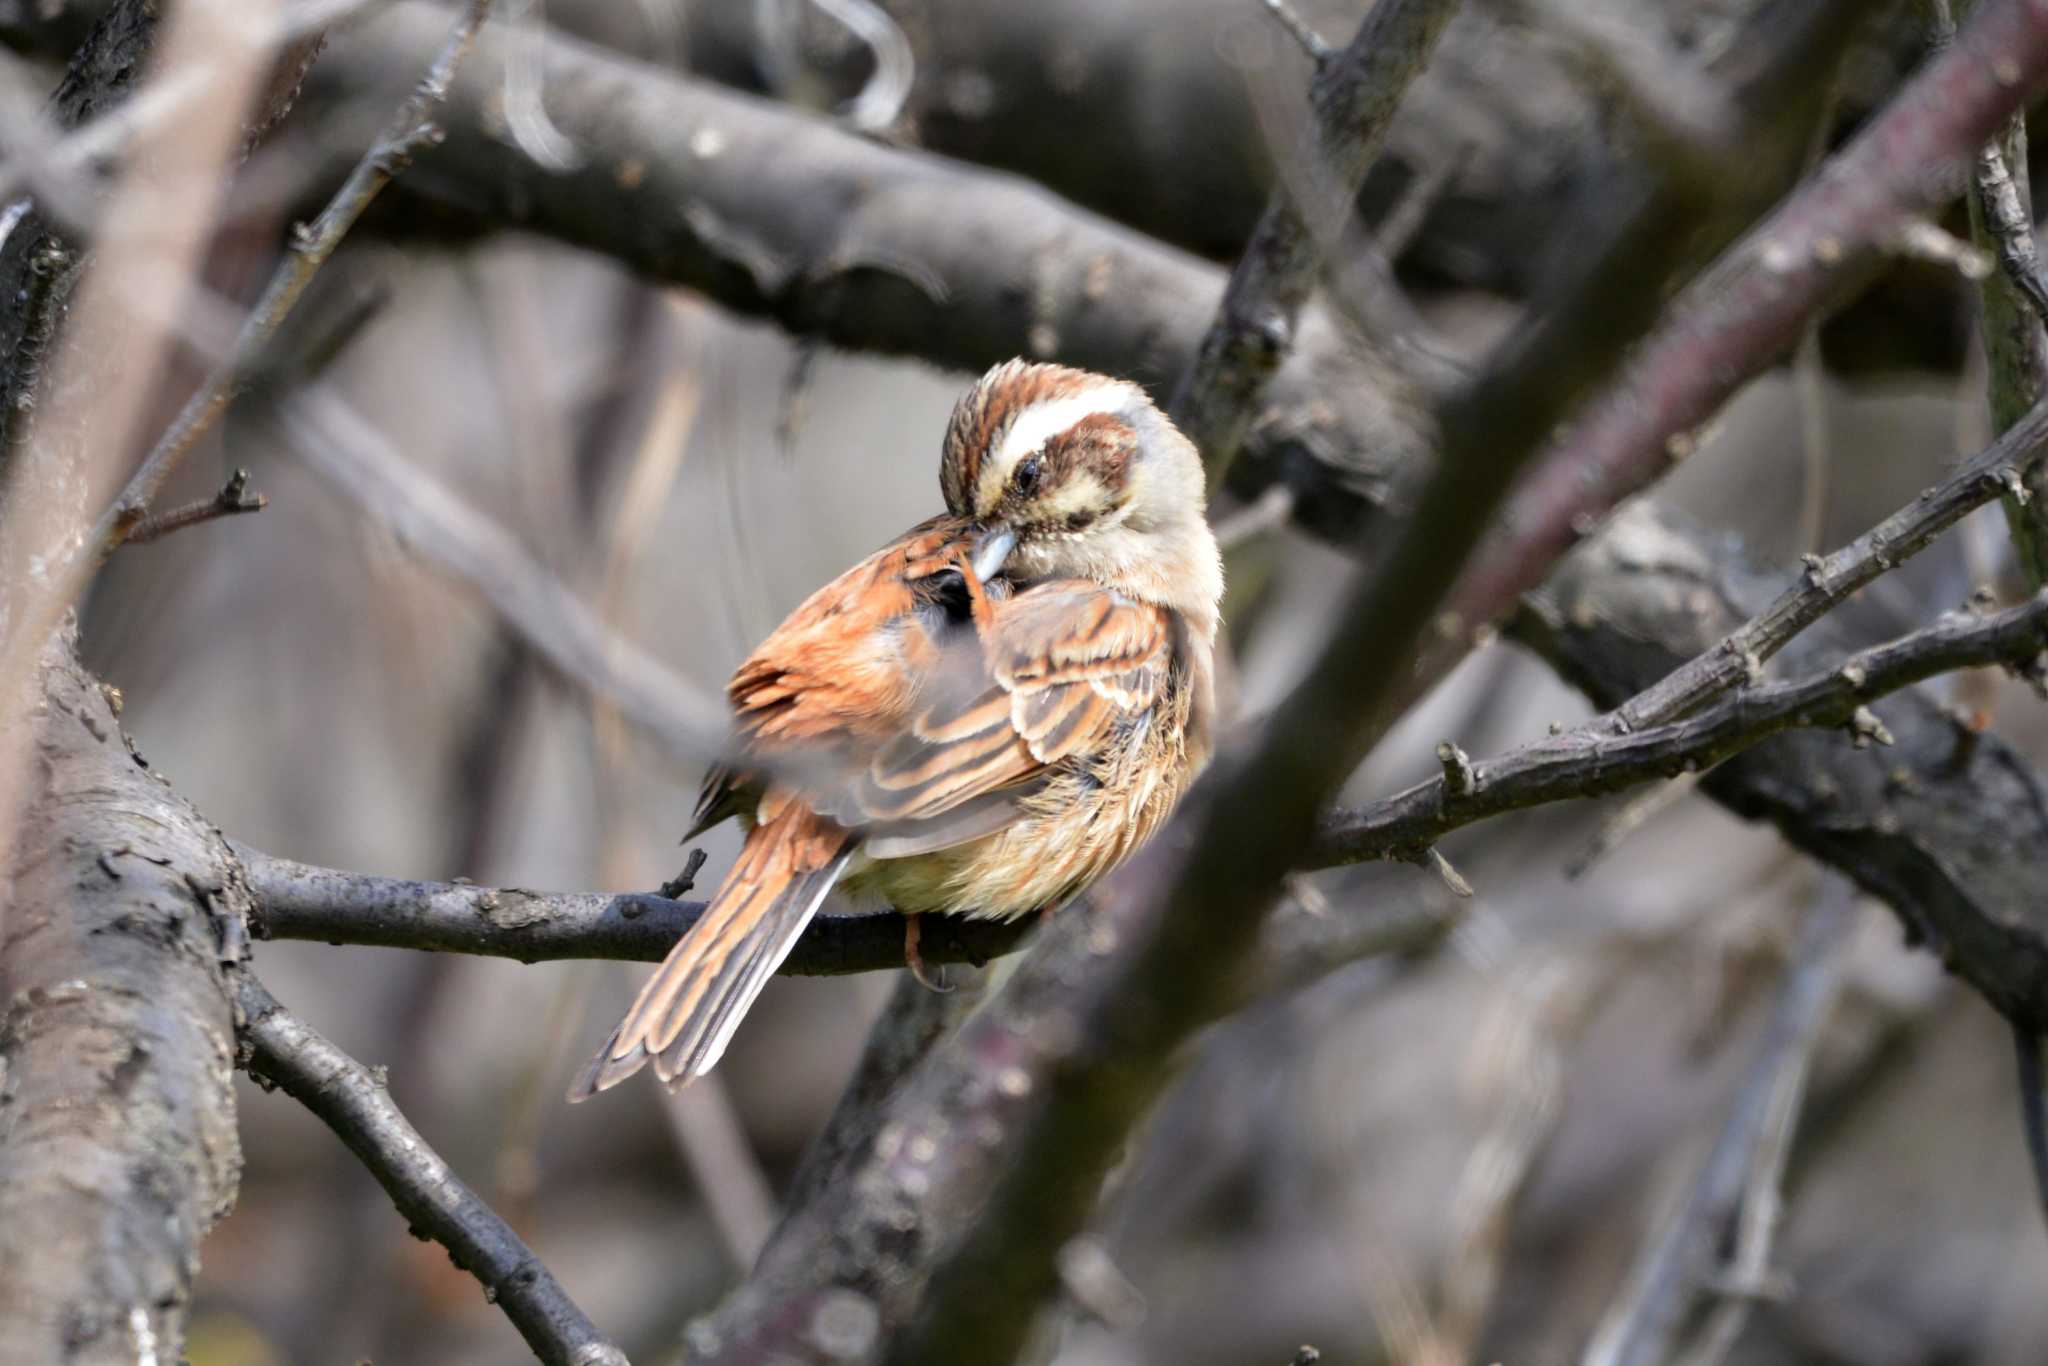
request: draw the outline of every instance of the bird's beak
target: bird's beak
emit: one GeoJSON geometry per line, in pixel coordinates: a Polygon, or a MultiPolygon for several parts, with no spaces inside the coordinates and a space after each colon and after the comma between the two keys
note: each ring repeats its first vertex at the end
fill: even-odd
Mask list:
{"type": "Polygon", "coordinates": [[[985,533],[975,550],[971,566],[978,579],[985,581],[996,576],[1001,570],[1007,558],[1016,545],[1017,533],[1010,528],[996,528],[985,533]]]}

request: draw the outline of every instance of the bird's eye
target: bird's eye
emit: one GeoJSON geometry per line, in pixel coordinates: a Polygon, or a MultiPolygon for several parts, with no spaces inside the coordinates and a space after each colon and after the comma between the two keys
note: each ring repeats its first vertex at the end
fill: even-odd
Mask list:
{"type": "Polygon", "coordinates": [[[1020,495],[1029,496],[1038,486],[1042,472],[1039,460],[1035,457],[1028,457],[1018,464],[1013,474],[1013,486],[1020,495]]]}

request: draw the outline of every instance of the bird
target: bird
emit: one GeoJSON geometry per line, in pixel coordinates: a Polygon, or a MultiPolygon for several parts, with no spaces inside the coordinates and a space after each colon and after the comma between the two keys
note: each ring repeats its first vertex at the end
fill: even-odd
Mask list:
{"type": "Polygon", "coordinates": [[[854,902],[891,907],[909,917],[905,958],[916,971],[916,916],[937,911],[1003,919],[1054,912],[1119,863],[1160,827],[1214,749],[1216,646],[1223,590],[1222,558],[1207,521],[1199,452],[1136,383],[1061,365],[1016,359],[990,368],[956,402],[941,442],[940,481],[946,512],[920,523],[817,590],[736,668],[726,690],[738,737],[732,759],[707,774],[688,840],[730,817],[743,822],[745,841],[728,875],[569,1090],[581,1101],[647,1067],[672,1091],[711,1070],[740,1021],[835,885],[854,902]]]}

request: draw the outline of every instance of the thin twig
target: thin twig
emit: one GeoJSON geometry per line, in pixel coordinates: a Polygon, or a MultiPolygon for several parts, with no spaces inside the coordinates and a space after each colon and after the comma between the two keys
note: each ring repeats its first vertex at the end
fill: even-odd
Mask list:
{"type": "MultiPolygon", "coordinates": [[[[1637,348],[1624,375],[1581,409],[1517,491],[1506,526],[1470,568],[1450,602],[1449,637],[1416,671],[1418,688],[1432,682],[1469,647],[1470,635],[1508,610],[1568,550],[1624,500],[1664,474],[1697,444],[1698,432],[1740,386],[1792,348],[1810,318],[1839,302],[1884,265],[1901,232],[1947,203],[1955,179],[1982,145],[2048,78],[2048,14],[2017,0],[1994,0],[1981,8],[1947,51],[1927,60],[1886,107],[1866,122],[1854,138],[1666,307],[1667,322],[1637,348]]],[[[1818,67],[1807,67],[1809,94],[1825,90],[1818,67]]]]}
{"type": "Polygon", "coordinates": [[[1171,415],[1203,454],[1211,490],[1217,488],[1248,432],[1268,384],[1291,347],[1300,314],[1314,286],[1327,246],[1346,222],[1408,85],[1427,63],[1459,0],[1383,0],[1372,8],[1343,52],[1321,59],[1310,92],[1311,117],[1298,153],[1300,187],[1282,177],[1230,279],[1216,316],[1173,394],[1171,415]]]}
{"type": "Polygon", "coordinates": [[[1846,727],[1858,744],[1890,742],[1869,702],[1942,672],[1994,663],[2029,667],[2048,645],[2048,592],[2023,605],[1984,618],[1958,612],[1927,628],[1852,656],[1836,667],[1795,680],[1747,687],[1680,721],[1616,736],[1604,730],[1599,720],[1471,766],[1461,792],[1438,776],[1356,811],[1333,811],[1325,820],[1312,857],[1329,863],[1384,857],[1423,846],[1476,819],[1557,799],[1598,794],[1646,780],[1706,768],[1780,731],[1797,727],[1846,727]]]}
{"type": "Polygon", "coordinates": [[[442,133],[429,116],[445,99],[456,70],[490,9],[491,0],[469,0],[429,71],[315,220],[295,228],[289,248],[225,357],[218,362],[149,452],[114,504],[93,528],[93,543],[102,558],[133,535],[166,480],[241,389],[312,280],[368,206],[419,151],[439,141],[442,133]]]}
{"type": "Polygon", "coordinates": [[[1335,50],[1307,20],[1297,12],[1287,0],[1260,0],[1263,5],[1318,68],[1333,56],[1335,50]]]}
{"type": "Polygon", "coordinates": [[[1264,491],[1256,501],[1218,520],[1213,528],[1218,547],[1226,554],[1287,524],[1292,514],[1295,498],[1291,489],[1281,484],[1275,484],[1264,491]]]}
{"type": "Polygon", "coordinates": [[[1808,557],[1804,575],[1756,615],[1705,652],[1606,715],[1598,724],[1608,733],[1621,734],[1681,716],[1722,691],[1757,676],[1763,664],[1800,633],[1858,590],[1916,553],[1972,511],[2018,486],[2025,470],[2037,463],[2048,446],[2048,402],[2044,402],[1954,473],[1848,545],[1826,556],[1808,557]]]}
{"type": "Polygon", "coordinates": [[[252,1077],[283,1089],[325,1122],[378,1179],[414,1230],[443,1244],[456,1264],[472,1273],[515,1326],[537,1357],[553,1366],[627,1366],[627,1357],[600,1334],[542,1263],[503,1220],[462,1182],[397,1109],[378,1076],[284,1009],[246,968],[235,972],[233,985],[252,1077]]]}
{"type": "Polygon", "coordinates": [[[1712,1291],[1717,1249],[1764,1172],[1764,1184],[1775,1193],[1806,1071],[1833,999],[1843,947],[1854,924],[1856,903],[1852,886],[1834,877],[1806,914],[1762,1042],[1706,1162],[1680,1210],[1640,1260],[1623,1297],[1611,1308],[1584,1357],[1585,1366],[1655,1366],[1679,1347],[1685,1319],[1692,1305],[1712,1291]]]}
{"type": "Polygon", "coordinates": [[[269,505],[266,494],[248,494],[249,471],[238,468],[216,496],[147,516],[126,535],[125,544],[145,544],[187,527],[226,517],[260,511],[269,505]]]}

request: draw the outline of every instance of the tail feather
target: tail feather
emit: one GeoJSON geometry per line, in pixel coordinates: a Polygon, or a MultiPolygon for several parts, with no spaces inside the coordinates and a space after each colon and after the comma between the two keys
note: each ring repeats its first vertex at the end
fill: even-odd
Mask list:
{"type": "Polygon", "coordinates": [[[673,1090],[714,1067],[743,1016],[792,948],[852,855],[855,838],[848,830],[792,804],[750,833],[740,857],[697,924],[680,940],[642,989],[624,1019],[570,1088],[569,1099],[576,1102],[617,1084],[651,1062],[659,1079],[673,1090]]]}

